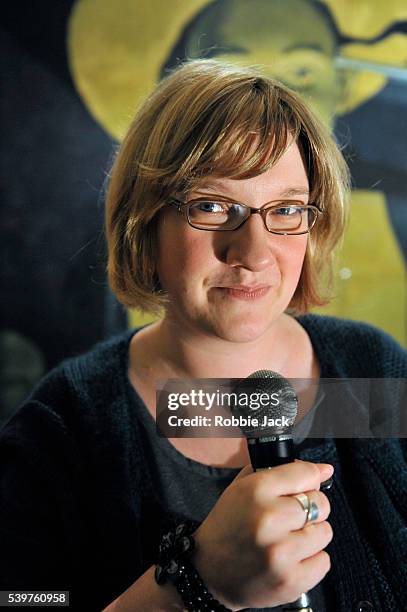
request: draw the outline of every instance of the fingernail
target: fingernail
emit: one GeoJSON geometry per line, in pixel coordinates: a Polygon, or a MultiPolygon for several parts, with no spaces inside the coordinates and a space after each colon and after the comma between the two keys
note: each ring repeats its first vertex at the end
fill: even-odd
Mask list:
{"type": "Polygon", "coordinates": [[[321,472],[322,480],[324,480],[328,479],[333,475],[334,471],[334,467],[330,464],[319,464],[319,467],[321,472]]]}

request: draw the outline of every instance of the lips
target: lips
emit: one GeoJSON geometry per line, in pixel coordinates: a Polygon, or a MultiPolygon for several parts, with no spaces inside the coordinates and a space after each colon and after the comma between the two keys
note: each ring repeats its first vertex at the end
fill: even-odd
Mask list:
{"type": "Polygon", "coordinates": [[[254,285],[250,286],[242,285],[233,285],[231,286],[226,286],[217,288],[229,297],[232,298],[236,298],[242,300],[255,300],[261,298],[267,294],[270,288],[270,285],[254,285]]]}
{"type": "Polygon", "coordinates": [[[248,293],[254,292],[260,290],[260,289],[264,289],[268,287],[267,285],[255,285],[251,286],[239,285],[229,285],[222,288],[228,289],[231,289],[241,291],[248,293]]]}

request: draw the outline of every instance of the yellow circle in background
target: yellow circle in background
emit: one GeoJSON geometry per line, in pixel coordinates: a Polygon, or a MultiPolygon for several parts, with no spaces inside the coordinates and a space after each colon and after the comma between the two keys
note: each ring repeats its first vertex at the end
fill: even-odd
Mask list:
{"type": "Polygon", "coordinates": [[[170,2],[165,0],[80,0],[75,3],[69,19],[67,44],[70,70],[77,90],[94,119],[115,139],[121,141],[138,106],[152,90],[159,79],[159,70],[176,41],[180,31],[199,9],[206,4],[208,0],[178,0],[170,2]]]}

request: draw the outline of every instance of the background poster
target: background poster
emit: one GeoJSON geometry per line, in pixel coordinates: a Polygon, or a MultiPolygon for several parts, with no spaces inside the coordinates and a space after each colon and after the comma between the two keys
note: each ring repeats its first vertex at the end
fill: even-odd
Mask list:
{"type": "Polygon", "coordinates": [[[139,104],[168,69],[186,57],[217,57],[242,64],[261,64],[265,70],[301,93],[332,128],[350,164],[353,180],[351,220],[336,273],[336,298],[322,312],[372,323],[384,329],[407,346],[407,107],[407,6],[403,1],[353,0],[87,0],[47,0],[34,4],[17,0],[4,9],[2,35],[3,78],[1,159],[3,172],[2,221],[0,360],[0,423],[8,417],[44,373],[62,359],[88,349],[97,341],[128,326],[152,320],[135,312],[128,314],[117,304],[106,285],[103,231],[103,192],[113,153],[139,104]]]}

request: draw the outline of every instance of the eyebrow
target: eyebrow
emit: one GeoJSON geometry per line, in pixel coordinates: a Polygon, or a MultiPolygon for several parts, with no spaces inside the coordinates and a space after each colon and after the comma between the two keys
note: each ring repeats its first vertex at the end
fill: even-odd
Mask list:
{"type": "Polygon", "coordinates": [[[288,52],[307,49],[316,51],[321,53],[325,53],[323,48],[320,44],[316,43],[312,43],[300,42],[301,43],[296,43],[288,46],[284,48],[284,52],[288,52]]]}
{"type": "MultiPolygon", "coordinates": [[[[278,197],[291,197],[303,195],[308,196],[309,194],[309,188],[305,186],[300,186],[298,187],[291,187],[284,190],[278,194],[278,197]]],[[[218,195],[223,195],[217,191],[218,189],[223,190],[222,185],[217,186],[203,185],[193,191],[200,192],[204,192],[205,190],[209,190],[214,192],[218,195]]],[[[225,197],[233,197],[230,195],[225,195],[225,197]]]]}
{"type": "Polygon", "coordinates": [[[287,197],[303,195],[309,195],[309,188],[307,187],[293,187],[286,190],[285,190],[279,194],[283,197],[287,197]]]}

